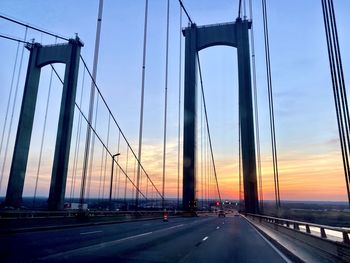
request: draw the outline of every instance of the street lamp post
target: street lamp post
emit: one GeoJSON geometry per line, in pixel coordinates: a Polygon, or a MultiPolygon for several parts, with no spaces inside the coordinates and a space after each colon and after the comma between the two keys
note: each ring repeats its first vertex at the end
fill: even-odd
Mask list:
{"type": "Polygon", "coordinates": [[[111,209],[112,190],[113,183],[113,179],[114,167],[115,157],[116,157],[120,155],[120,153],[119,153],[112,155],[112,163],[111,176],[110,185],[109,200],[109,205],[111,209]]]}

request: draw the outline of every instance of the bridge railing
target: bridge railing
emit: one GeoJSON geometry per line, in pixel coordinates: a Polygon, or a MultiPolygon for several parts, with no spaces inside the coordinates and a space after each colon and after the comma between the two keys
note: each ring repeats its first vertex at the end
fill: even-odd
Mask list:
{"type": "Polygon", "coordinates": [[[247,216],[252,218],[254,220],[259,220],[259,222],[265,221],[265,222],[276,225],[285,227],[297,231],[314,236],[333,241],[339,241],[346,244],[350,244],[349,236],[350,234],[350,228],[345,228],[329,226],[299,221],[289,219],[285,219],[274,217],[247,213],[247,216]]]}
{"type": "MultiPolygon", "coordinates": [[[[112,211],[104,210],[106,211],[96,210],[69,210],[65,211],[12,211],[0,212],[0,218],[4,219],[29,218],[46,218],[69,217],[75,217],[83,213],[86,215],[93,217],[102,217],[123,216],[127,215],[138,216],[136,215],[143,216],[147,216],[145,215],[154,216],[161,216],[164,211],[157,210],[153,210],[125,211],[112,211]]],[[[181,211],[167,210],[168,214],[172,216],[172,215],[176,215],[181,213],[181,211]]]]}

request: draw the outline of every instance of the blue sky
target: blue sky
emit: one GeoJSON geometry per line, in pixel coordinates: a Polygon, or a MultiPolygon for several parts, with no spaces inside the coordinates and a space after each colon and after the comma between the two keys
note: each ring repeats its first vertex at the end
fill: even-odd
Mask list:
{"type": "MultiPolygon", "coordinates": [[[[276,124],[276,137],[281,169],[281,198],[292,199],[301,196],[311,199],[323,199],[322,194],[325,190],[313,185],[310,181],[333,177],[333,182],[324,198],[345,201],[345,189],[337,138],[337,130],[320,0],[300,1],[268,1],[269,25],[272,71],[276,124]],[[298,187],[291,187],[297,182],[303,182],[309,186],[304,192],[298,192],[298,187]]],[[[97,81],[113,112],[132,145],[137,149],[139,120],[144,4],[142,0],[124,1],[105,0],[97,81]]],[[[226,197],[236,198],[237,188],[238,126],[237,111],[237,70],[235,49],[220,46],[201,51],[200,56],[215,155],[219,166],[219,176],[233,188],[224,192],[226,197]]],[[[149,16],[146,72],[144,134],[144,146],[145,155],[154,155],[145,166],[159,172],[162,165],[158,161],[163,139],[164,72],[165,58],[166,0],[149,0],[149,16]]],[[[82,1],[43,1],[3,0],[0,4],[0,13],[71,38],[77,32],[85,44],[82,54],[92,69],[98,0],[82,1]]],[[[255,38],[258,99],[260,118],[261,145],[266,197],[271,199],[271,163],[267,93],[264,58],[261,1],[253,1],[253,21],[255,38]]],[[[178,1],[172,0],[170,10],[169,88],[168,143],[169,177],[173,179],[176,174],[173,170],[176,160],[177,117],[178,105],[179,13],[178,1]]],[[[228,0],[185,0],[184,3],[194,21],[199,25],[233,21],[237,15],[238,1],[228,0]]],[[[350,57],[349,16],[350,2],[346,0],[336,0],[335,8],[346,83],[349,87],[350,57]]],[[[16,44],[1,39],[0,47],[3,52],[0,68],[2,84],[0,103],[0,123],[3,123],[5,107],[12,68],[6,65],[5,61],[12,65],[16,50],[16,44]]],[[[22,38],[24,33],[22,28],[0,20],[0,32],[22,38]]],[[[55,39],[30,31],[28,37],[45,44],[53,44],[55,39]]],[[[51,122],[49,130],[49,141],[54,141],[55,120],[51,122]]],[[[42,87],[48,84],[49,69],[42,77],[42,87]]],[[[101,133],[106,131],[106,120],[101,117],[101,133]]],[[[52,111],[52,121],[58,116],[57,104],[52,111]]],[[[38,112],[44,112],[45,101],[38,104],[38,112]]],[[[84,93],[84,109],[86,110],[88,89],[84,93]]],[[[35,147],[31,149],[34,160],[38,151],[35,147]]],[[[40,140],[39,129],[32,140],[40,140]]],[[[55,89],[53,97],[60,96],[59,90],[55,89]]],[[[39,127],[42,119],[38,116],[37,121],[39,127]]],[[[184,16],[183,27],[187,24],[184,16]]],[[[0,194],[5,192],[2,186],[0,194]]],[[[52,100],[54,105],[59,100],[52,100]]]]}

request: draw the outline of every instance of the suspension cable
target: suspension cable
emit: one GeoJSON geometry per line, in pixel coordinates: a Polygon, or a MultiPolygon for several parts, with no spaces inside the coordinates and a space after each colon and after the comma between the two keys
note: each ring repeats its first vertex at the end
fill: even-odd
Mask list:
{"type": "Polygon", "coordinates": [[[20,43],[29,44],[31,43],[24,40],[19,39],[19,38],[8,36],[9,35],[0,34],[0,38],[2,38],[13,41],[20,43]]]}
{"type": "Polygon", "coordinates": [[[69,41],[69,38],[64,37],[39,28],[35,26],[32,26],[27,23],[24,23],[14,19],[8,17],[0,14],[0,18],[25,27],[43,33],[54,37],[60,39],[67,41],[69,41]]]}
{"type": "Polygon", "coordinates": [[[278,169],[277,150],[275,134],[274,108],[273,103],[272,86],[271,67],[270,58],[269,43],[268,28],[267,15],[266,0],[262,0],[263,12],[264,33],[265,49],[265,55],[267,75],[268,94],[269,102],[270,127],[270,131],[272,146],[272,154],[273,164],[274,178],[275,192],[276,208],[280,208],[281,204],[280,203],[279,178],[278,169]]]}
{"type": "Polygon", "coordinates": [[[242,0],[239,0],[238,7],[238,18],[242,17],[241,16],[241,12],[242,0]]]}
{"type": "Polygon", "coordinates": [[[182,8],[186,15],[190,23],[193,24],[193,22],[191,18],[184,5],[183,4],[182,0],[178,0],[181,8],[182,8]]]}

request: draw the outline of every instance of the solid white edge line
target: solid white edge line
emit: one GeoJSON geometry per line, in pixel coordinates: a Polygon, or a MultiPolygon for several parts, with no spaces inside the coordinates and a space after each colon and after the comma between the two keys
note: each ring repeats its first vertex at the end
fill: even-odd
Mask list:
{"type": "MultiPolygon", "coordinates": [[[[263,239],[264,240],[281,256],[283,260],[284,260],[288,263],[292,263],[293,261],[290,260],[277,248],[267,239],[258,231],[255,227],[251,226],[263,239]]],[[[249,224],[252,224],[245,216],[241,215],[245,220],[249,222],[249,224]]]]}

